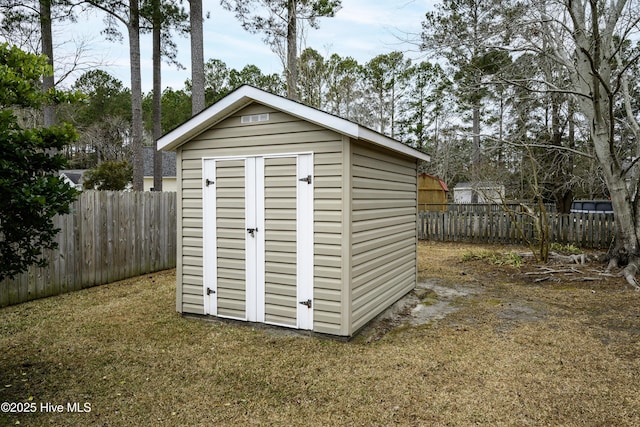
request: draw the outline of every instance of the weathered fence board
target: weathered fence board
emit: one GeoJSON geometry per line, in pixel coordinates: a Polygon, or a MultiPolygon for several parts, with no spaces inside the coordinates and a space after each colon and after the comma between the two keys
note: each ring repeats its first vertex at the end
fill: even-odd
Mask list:
{"type": "Polygon", "coordinates": [[[0,307],[99,285],[150,272],[176,267],[176,192],[122,192],[88,191],[82,193],[72,206],[70,214],[54,217],[54,226],[61,229],[56,238],[58,249],[46,251],[45,256],[49,261],[49,266],[45,268],[32,267],[26,272],[12,279],[8,279],[0,283],[0,307]]]}
{"type": "MultiPolygon", "coordinates": [[[[483,243],[524,244],[525,240],[536,241],[535,226],[531,217],[523,213],[508,214],[502,211],[493,211],[487,210],[482,213],[462,209],[444,212],[430,211],[419,211],[418,237],[424,240],[447,241],[463,241],[483,243]]],[[[548,213],[550,241],[564,244],[572,244],[585,248],[608,248],[613,239],[615,222],[613,214],[575,213],[569,214],[548,213]]]]}

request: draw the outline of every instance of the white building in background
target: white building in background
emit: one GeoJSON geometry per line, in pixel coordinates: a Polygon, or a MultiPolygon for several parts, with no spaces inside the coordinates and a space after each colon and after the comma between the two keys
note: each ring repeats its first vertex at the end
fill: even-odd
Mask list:
{"type": "Polygon", "coordinates": [[[81,191],[83,190],[83,176],[87,169],[76,169],[72,170],[60,170],[59,175],[69,186],[81,191]]]}
{"type": "Polygon", "coordinates": [[[478,194],[477,203],[499,203],[505,198],[505,189],[504,185],[492,182],[479,182],[475,184],[467,182],[461,182],[456,184],[453,190],[454,203],[461,204],[472,203],[472,198],[474,191],[478,194]]]}

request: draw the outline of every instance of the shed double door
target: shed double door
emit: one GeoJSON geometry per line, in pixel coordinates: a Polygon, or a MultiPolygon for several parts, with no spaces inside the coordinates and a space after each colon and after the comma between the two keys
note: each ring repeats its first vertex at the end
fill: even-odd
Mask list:
{"type": "Polygon", "coordinates": [[[313,329],[313,154],[286,155],[204,159],[203,164],[203,259],[205,312],[216,316],[304,329],[313,329]]]}

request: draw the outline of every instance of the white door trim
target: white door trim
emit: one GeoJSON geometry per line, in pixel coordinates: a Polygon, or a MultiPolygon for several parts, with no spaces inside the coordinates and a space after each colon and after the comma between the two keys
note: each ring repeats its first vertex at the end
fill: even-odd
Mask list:
{"type": "Polygon", "coordinates": [[[256,270],[256,308],[257,322],[264,323],[265,319],[265,198],[264,161],[264,157],[256,157],[256,161],[255,165],[256,171],[256,213],[255,222],[258,229],[257,237],[256,270]]]}
{"type": "Polygon", "coordinates": [[[261,231],[256,224],[256,191],[257,187],[256,182],[256,170],[255,166],[256,160],[253,156],[245,159],[245,227],[246,231],[245,236],[245,314],[246,320],[256,322],[257,320],[257,293],[254,286],[257,282],[257,269],[256,263],[248,261],[257,259],[257,241],[261,231]]]}
{"type": "Polygon", "coordinates": [[[297,186],[297,270],[297,329],[313,330],[314,299],[313,288],[314,249],[313,245],[314,227],[314,187],[313,154],[302,154],[297,156],[297,175],[298,179],[297,186]],[[310,302],[306,305],[300,303],[306,301],[310,302]],[[308,177],[308,181],[303,180],[308,177]]]}
{"type": "Polygon", "coordinates": [[[313,329],[313,313],[314,309],[313,280],[314,254],[313,241],[314,196],[313,153],[309,152],[243,156],[227,156],[203,158],[202,164],[203,176],[202,190],[203,200],[203,281],[204,313],[219,317],[217,303],[217,227],[216,204],[216,161],[245,160],[245,228],[255,230],[252,237],[248,230],[245,236],[245,320],[265,323],[265,193],[264,160],[270,158],[295,157],[297,177],[296,198],[296,251],[297,302],[311,301],[311,307],[298,303],[296,309],[297,329],[313,329]],[[311,183],[299,180],[311,175],[311,183]],[[255,259],[255,263],[246,261],[255,259]],[[210,288],[214,293],[208,292],[210,288]]]}
{"type": "Polygon", "coordinates": [[[265,248],[264,191],[264,158],[252,156],[245,159],[245,227],[247,231],[245,238],[245,302],[246,320],[254,322],[264,322],[265,318],[265,248]],[[255,260],[255,262],[247,262],[247,260],[255,260]]]}
{"type": "Polygon", "coordinates": [[[202,169],[203,173],[202,191],[203,199],[203,295],[204,301],[203,305],[204,313],[217,316],[217,255],[216,232],[217,219],[216,216],[216,192],[215,188],[216,172],[216,164],[214,159],[203,159],[202,169]]]}

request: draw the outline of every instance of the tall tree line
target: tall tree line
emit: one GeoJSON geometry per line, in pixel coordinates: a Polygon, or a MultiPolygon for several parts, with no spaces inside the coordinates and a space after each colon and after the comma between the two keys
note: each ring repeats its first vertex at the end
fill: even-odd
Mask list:
{"type": "Polygon", "coordinates": [[[422,35],[422,49],[453,53],[462,46],[464,55],[440,54],[449,75],[454,78],[454,86],[464,88],[463,82],[471,81],[471,86],[454,95],[456,106],[464,113],[462,123],[467,125],[472,144],[472,179],[497,171],[503,179],[519,160],[522,177],[529,176],[536,187],[534,198],[555,200],[559,210],[566,211],[573,197],[580,194],[610,198],[615,212],[616,238],[610,250],[610,267],[625,264],[623,273],[629,283],[639,289],[635,277],[640,267],[640,138],[639,110],[636,102],[640,48],[637,42],[640,2],[636,0],[442,0],[435,13],[427,15],[422,35]],[[471,99],[467,108],[464,99],[471,99]]]}
{"type": "MultiPolygon", "coordinates": [[[[154,89],[153,94],[153,139],[157,140],[162,131],[161,57],[176,65],[176,47],[171,38],[177,32],[191,32],[192,76],[192,114],[196,113],[205,107],[203,40],[203,13],[201,0],[189,1],[189,19],[177,0],[130,0],[126,1],[106,0],[0,0],[0,11],[3,15],[2,32],[5,36],[13,33],[15,29],[25,30],[27,40],[31,41],[34,35],[42,41],[34,50],[47,56],[52,67],[54,61],[52,24],[55,10],[57,14],[74,20],[77,11],[91,10],[98,11],[103,15],[105,26],[103,34],[112,41],[123,40],[119,29],[124,26],[128,42],[130,63],[131,129],[128,139],[133,163],[133,190],[143,190],[143,170],[142,147],[144,142],[143,95],[141,88],[140,53],[140,33],[153,32],[154,89]]],[[[244,2],[222,1],[224,7],[234,11],[246,30],[264,33],[266,42],[284,58],[288,96],[296,100],[298,42],[306,24],[317,29],[319,17],[332,16],[340,7],[340,0],[289,0],[283,1],[257,0],[250,4],[244,2]]],[[[155,188],[161,189],[161,155],[156,151],[154,156],[155,188]]],[[[55,123],[54,106],[44,105],[42,120],[49,125],[55,123]]],[[[53,75],[46,75],[43,81],[43,92],[52,90],[55,84],[53,75]]],[[[272,87],[280,84],[274,81],[272,87]]]]}
{"type": "MultiPolygon", "coordinates": [[[[223,6],[233,11],[247,31],[260,32],[283,61],[283,74],[264,75],[259,68],[250,64],[240,70],[229,69],[222,59],[198,60],[200,48],[201,2],[190,0],[194,73],[183,89],[154,89],[156,112],[166,105],[175,113],[170,120],[155,113],[155,136],[177,124],[175,118],[186,118],[245,82],[362,124],[432,154],[434,160],[429,169],[452,185],[458,181],[500,180],[510,188],[509,197],[537,198],[555,202],[561,212],[567,210],[573,197],[611,198],[616,214],[617,236],[611,263],[629,263],[624,273],[631,284],[640,266],[640,129],[638,110],[640,47],[637,41],[637,24],[640,20],[640,0],[443,0],[423,18],[423,29],[415,43],[426,56],[420,61],[411,61],[401,52],[383,53],[362,64],[352,58],[333,54],[326,58],[310,47],[299,52],[302,22],[317,28],[318,18],[334,16],[342,2],[327,0],[222,0],[223,6]]],[[[169,0],[0,0],[4,19],[0,29],[5,35],[16,29],[28,32],[29,24],[38,29],[38,51],[49,53],[53,62],[51,30],[56,19],[71,19],[85,7],[104,12],[106,36],[119,39],[117,20],[126,28],[131,60],[130,89],[122,89],[121,84],[96,70],[76,84],[92,98],[84,110],[66,112],[71,121],[90,116],[93,102],[102,102],[130,90],[130,113],[105,116],[91,123],[96,140],[90,140],[89,131],[68,152],[68,156],[100,159],[113,152],[106,143],[99,150],[96,141],[115,134],[115,145],[131,151],[134,162],[134,189],[141,189],[141,146],[145,138],[146,96],[141,89],[139,41],[141,32],[156,30],[156,51],[171,63],[176,51],[170,37],[185,28],[187,18],[179,4],[169,0]]],[[[55,115],[45,112],[40,121],[56,121],[55,115]]],[[[53,83],[43,80],[43,91],[48,91],[53,83]]]]}
{"type": "MultiPolygon", "coordinates": [[[[27,41],[34,37],[41,39],[41,46],[36,51],[47,56],[52,66],[54,62],[53,41],[53,21],[56,16],[75,19],[77,11],[81,12],[88,8],[102,13],[105,24],[103,32],[108,39],[121,42],[122,36],[120,32],[121,24],[126,29],[130,62],[131,130],[128,142],[130,146],[133,165],[133,190],[143,190],[143,163],[142,150],[144,135],[144,129],[142,107],[142,80],[140,68],[140,33],[154,31],[154,48],[156,92],[160,92],[160,56],[175,64],[176,47],[171,38],[175,31],[186,31],[187,27],[184,23],[187,17],[177,1],[169,0],[131,0],[124,2],[111,0],[1,0],[0,9],[3,13],[2,30],[5,35],[16,29],[25,30],[27,41]],[[33,27],[35,22],[39,23],[39,31],[28,32],[28,27],[33,27]]],[[[46,104],[43,108],[43,123],[50,125],[55,122],[54,107],[46,104]]],[[[55,84],[53,75],[43,78],[43,91],[51,91],[55,84]]],[[[159,99],[156,103],[156,122],[160,123],[159,99]]]]}
{"type": "Polygon", "coordinates": [[[501,178],[514,193],[526,197],[530,186],[527,172],[530,152],[542,166],[544,194],[566,211],[572,196],[607,197],[608,191],[597,162],[574,153],[587,147],[587,130],[574,100],[567,93],[547,91],[550,82],[560,87],[568,78],[545,53],[553,48],[544,36],[537,39],[539,50],[509,55],[508,42],[527,40],[526,26],[517,19],[542,6],[512,1],[446,0],[424,18],[422,37],[416,43],[429,56],[417,62],[398,52],[383,53],[364,63],[335,54],[325,57],[311,47],[290,58],[283,46],[288,46],[287,22],[291,20],[290,8],[295,7],[294,19],[317,27],[319,18],[332,16],[340,7],[340,1],[223,1],[224,6],[234,11],[247,30],[264,33],[266,42],[283,57],[283,73],[266,75],[253,64],[239,70],[229,69],[222,59],[202,59],[202,1],[189,1],[189,18],[178,2],[163,0],[116,2],[109,0],[0,0],[0,6],[16,27],[30,20],[43,32],[43,23],[72,18],[84,8],[103,11],[106,35],[115,40],[122,38],[118,28],[126,28],[131,54],[131,82],[121,83],[95,69],[77,80],[76,89],[87,90],[87,96],[104,103],[108,92],[121,103],[123,91],[128,93],[130,113],[92,115],[93,99],[84,108],[60,113],[82,129],[81,139],[66,151],[76,165],[91,165],[119,155],[119,150],[103,148],[120,145],[134,163],[134,188],[141,187],[141,148],[241,84],[248,83],[357,122],[433,154],[434,160],[427,171],[438,174],[453,186],[457,181],[501,178]],[[192,77],[183,88],[161,88],[160,58],[176,66],[172,35],[189,30],[192,42],[192,77]],[[153,92],[144,95],[141,89],[139,46],[140,33],[156,30],[154,73],[157,79],[153,92]],[[522,149],[524,144],[534,144],[533,151],[522,149]],[[560,148],[549,152],[548,144],[560,148]],[[172,114],[160,115],[162,108],[172,114]],[[93,92],[103,84],[102,92],[93,92]]]}
{"type": "MultiPolygon", "coordinates": [[[[589,130],[577,98],[566,87],[572,75],[552,57],[557,47],[548,35],[553,29],[542,15],[557,16],[570,4],[556,1],[532,3],[503,0],[442,0],[434,12],[424,15],[422,35],[416,43],[427,56],[422,61],[409,60],[401,51],[381,54],[364,63],[332,53],[326,58],[311,47],[291,57],[283,55],[283,74],[265,75],[253,64],[236,71],[228,68],[222,59],[200,60],[202,49],[202,2],[189,1],[190,18],[178,4],[168,0],[117,2],[109,0],[22,0],[0,0],[0,7],[16,26],[31,20],[42,31],[57,19],[71,19],[85,7],[104,11],[105,35],[119,39],[117,21],[126,27],[131,53],[131,81],[121,86],[129,86],[130,114],[105,115],[85,124],[87,131],[72,154],[77,164],[101,161],[107,152],[99,148],[86,155],[89,145],[81,146],[98,135],[118,134],[139,172],[133,183],[140,181],[140,147],[216,100],[242,83],[252,84],[362,124],[433,154],[434,160],[428,171],[439,174],[451,185],[462,180],[501,179],[516,194],[526,197],[529,193],[528,170],[532,155],[539,168],[544,196],[565,211],[573,197],[609,197],[609,187],[590,141],[589,130]],[[139,34],[156,28],[159,32],[157,54],[170,63],[176,57],[171,35],[190,29],[192,38],[193,78],[182,88],[155,89],[151,94],[142,94],[139,73],[139,34]],[[148,106],[173,112],[163,117],[156,112],[155,131],[148,106]],[[127,122],[131,129],[112,131],[127,122]],[[155,93],[155,104],[147,100],[155,93]]],[[[257,1],[253,3],[225,1],[224,5],[234,11],[247,30],[262,32],[275,52],[286,53],[290,7],[295,6],[295,19],[317,27],[318,18],[332,16],[340,6],[340,1],[257,1]]],[[[618,61],[623,54],[632,58],[637,48],[632,40],[627,40],[612,62],[618,61]]],[[[626,86],[632,91],[638,67],[624,65],[626,86]]],[[[613,103],[616,115],[622,117],[627,109],[624,103],[613,103]]],[[[88,120],[89,114],[78,111],[72,121],[88,120]]],[[[630,138],[635,134],[633,125],[620,129],[630,138]]],[[[78,88],[87,83],[78,78],[78,88]]],[[[86,77],[106,77],[91,74],[86,77]]],[[[596,13],[604,13],[595,6],[596,13]]]]}

